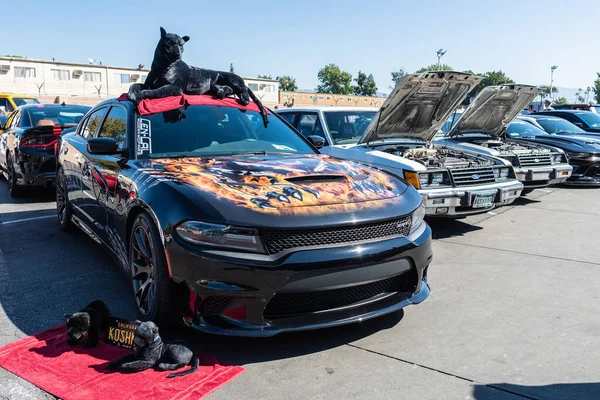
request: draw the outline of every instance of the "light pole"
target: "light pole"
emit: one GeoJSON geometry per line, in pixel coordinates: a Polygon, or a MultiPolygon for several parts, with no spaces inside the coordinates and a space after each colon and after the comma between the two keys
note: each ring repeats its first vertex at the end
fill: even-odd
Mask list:
{"type": "Polygon", "coordinates": [[[437,69],[439,70],[441,67],[441,57],[445,55],[447,51],[448,50],[439,49],[437,52],[437,60],[438,58],[437,69]]]}
{"type": "Polygon", "coordinates": [[[553,74],[555,69],[559,67],[555,65],[551,67],[551,81],[550,90],[550,94],[551,102],[553,99],[553,74]]]}

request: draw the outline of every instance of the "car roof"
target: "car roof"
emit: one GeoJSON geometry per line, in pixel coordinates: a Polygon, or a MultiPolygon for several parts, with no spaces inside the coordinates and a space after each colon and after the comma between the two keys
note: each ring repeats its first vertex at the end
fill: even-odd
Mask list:
{"type": "Polygon", "coordinates": [[[368,107],[338,106],[297,106],[293,107],[274,110],[277,112],[290,111],[375,111],[375,112],[379,110],[379,108],[373,107],[368,107]]]}
{"type": "Polygon", "coordinates": [[[543,118],[550,119],[561,119],[561,118],[551,114],[543,115],[545,114],[536,113],[527,115],[525,116],[535,119],[545,119],[543,118]]]}
{"type": "Polygon", "coordinates": [[[18,107],[18,109],[25,110],[38,109],[47,108],[51,109],[56,108],[67,108],[74,109],[79,108],[87,110],[93,108],[90,106],[71,104],[64,104],[66,105],[51,103],[53,104],[32,104],[22,105],[18,107]]]}
{"type": "Polygon", "coordinates": [[[4,92],[0,92],[0,96],[5,97],[17,97],[34,98],[38,98],[34,95],[30,95],[19,93],[4,92]]]}
{"type": "Polygon", "coordinates": [[[542,115],[546,113],[562,113],[575,114],[588,113],[591,111],[572,109],[559,109],[557,110],[548,110],[538,111],[539,115],[542,115]]]}

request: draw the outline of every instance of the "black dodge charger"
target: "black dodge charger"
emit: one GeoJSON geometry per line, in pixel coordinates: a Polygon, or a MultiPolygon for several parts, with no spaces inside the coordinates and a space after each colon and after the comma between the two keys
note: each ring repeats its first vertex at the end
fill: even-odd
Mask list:
{"type": "Polygon", "coordinates": [[[55,160],[55,153],[59,137],[64,130],[77,125],[91,107],[78,105],[42,104],[32,104],[18,107],[5,121],[1,127],[3,131],[0,137],[0,172],[7,178],[9,191],[12,196],[19,196],[23,186],[32,186],[51,187],[54,183],[56,167],[55,160]]]}
{"type": "Polygon", "coordinates": [[[109,251],[129,278],[140,317],[166,323],[178,321],[201,330],[218,334],[268,336],[282,332],[335,326],[376,317],[422,301],[428,296],[427,269],[432,259],[430,227],[423,221],[424,210],[418,192],[403,180],[367,166],[327,157],[316,149],[323,141],[317,137],[305,138],[276,115],[269,114],[266,128],[255,102],[243,108],[233,99],[217,100],[207,96],[186,96],[144,101],[137,106],[122,98],[101,102],[85,116],[75,132],[61,136],[57,158],[57,206],[59,222],[64,230],[76,225],[109,251]]]}

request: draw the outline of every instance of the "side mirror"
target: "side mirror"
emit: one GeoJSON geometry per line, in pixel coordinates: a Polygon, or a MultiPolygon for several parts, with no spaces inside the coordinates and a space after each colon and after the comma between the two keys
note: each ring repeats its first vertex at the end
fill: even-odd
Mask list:
{"type": "Polygon", "coordinates": [[[90,154],[105,155],[115,155],[123,153],[119,148],[117,141],[113,138],[102,137],[100,138],[94,138],[88,139],[87,144],[87,150],[90,154]]]}
{"type": "Polygon", "coordinates": [[[307,138],[312,145],[316,148],[319,149],[323,147],[325,142],[325,140],[323,137],[315,135],[309,135],[311,136],[307,136],[307,138]]]}

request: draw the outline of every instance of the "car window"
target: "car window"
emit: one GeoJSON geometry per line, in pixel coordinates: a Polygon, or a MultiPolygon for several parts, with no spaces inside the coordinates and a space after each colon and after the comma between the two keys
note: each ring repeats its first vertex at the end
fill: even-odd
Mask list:
{"type": "Polygon", "coordinates": [[[512,138],[526,137],[545,136],[549,134],[527,122],[521,121],[512,121],[508,126],[506,132],[508,136],[512,138]]]}
{"type": "Polygon", "coordinates": [[[592,112],[587,112],[583,113],[578,113],[577,116],[583,120],[589,126],[593,128],[600,128],[600,115],[596,114],[592,112]]]}
{"type": "Polygon", "coordinates": [[[305,113],[301,114],[296,128],[303,136],[307,137],[312,135],[316,135],[325,138],[321,124],[317,114],[315,113],[305,113]]]}
{"type": "Polygon", "coordinates": [[[566,120],[561,118],[539,118],[535,120],[542,126],[545,131],[551,134],[564,133],[585,133],[585,131],[566,120]]]}
{"type": "Polygon", "coordinates": [[[79,133],[82,136],[87,139],[94,137],[103,118],[106,113],[107,109],[108,108],[104,107],[93,112],[86,120],[83,124],[79,133]]]}
{"type": "Polygon", "coordinates": [[[8,114],[15,110],[14,109],[10,103],[7,98],[0,98],[0,114],[8,114]]]}
{"type": "Polygon", "coordinates": [[[21,121],[22,111],[18,110],[17,111],[13,113],[11,123],[10,121],[10,126],[9,126],[11,129],[16,127],[19,126],[19,122],[21,121]]]}
{"type": "Polygon", "coordinates": [[[17,113],[12,113],[8,118],[5,123],[5,129],[7,129],[11,128],[12,123],[16,114],[17,113]]]}
{"type": "Polygon", "coordinates": [[[98,137],[110,137],[115,139],[119,145],[119,149],[124,150],[126,147],[126,131],[127,111],[120,107],[113,106],[106,117],[98,134],[98,137]]]}
{"type": "Polygon", "coordinates": [[[350,144],[357,143],[364,134],[368,126],[371,122],[376,114],[376,111],[324,111],[324,118],[330,134],[335,144],[350,144]]]}
{"type": "Polygon", "coordinates": [[[278,115],[291,125],[294,126],[294,120],[297,114],[295,113],[280,113],[278,115]]]}
{"type": "Polygon", "coordinates": [[[192,157],[262,153],[295,153],[314,154],[314,150],[292,129],[280,119],[272,115],[268,117],[268,126],[264,126],[261,115],[257,112],[226,107],[197,105],[181,109],[137,117],[135,128],[136,134],[136,153],[138,158],[192,157]]]}

